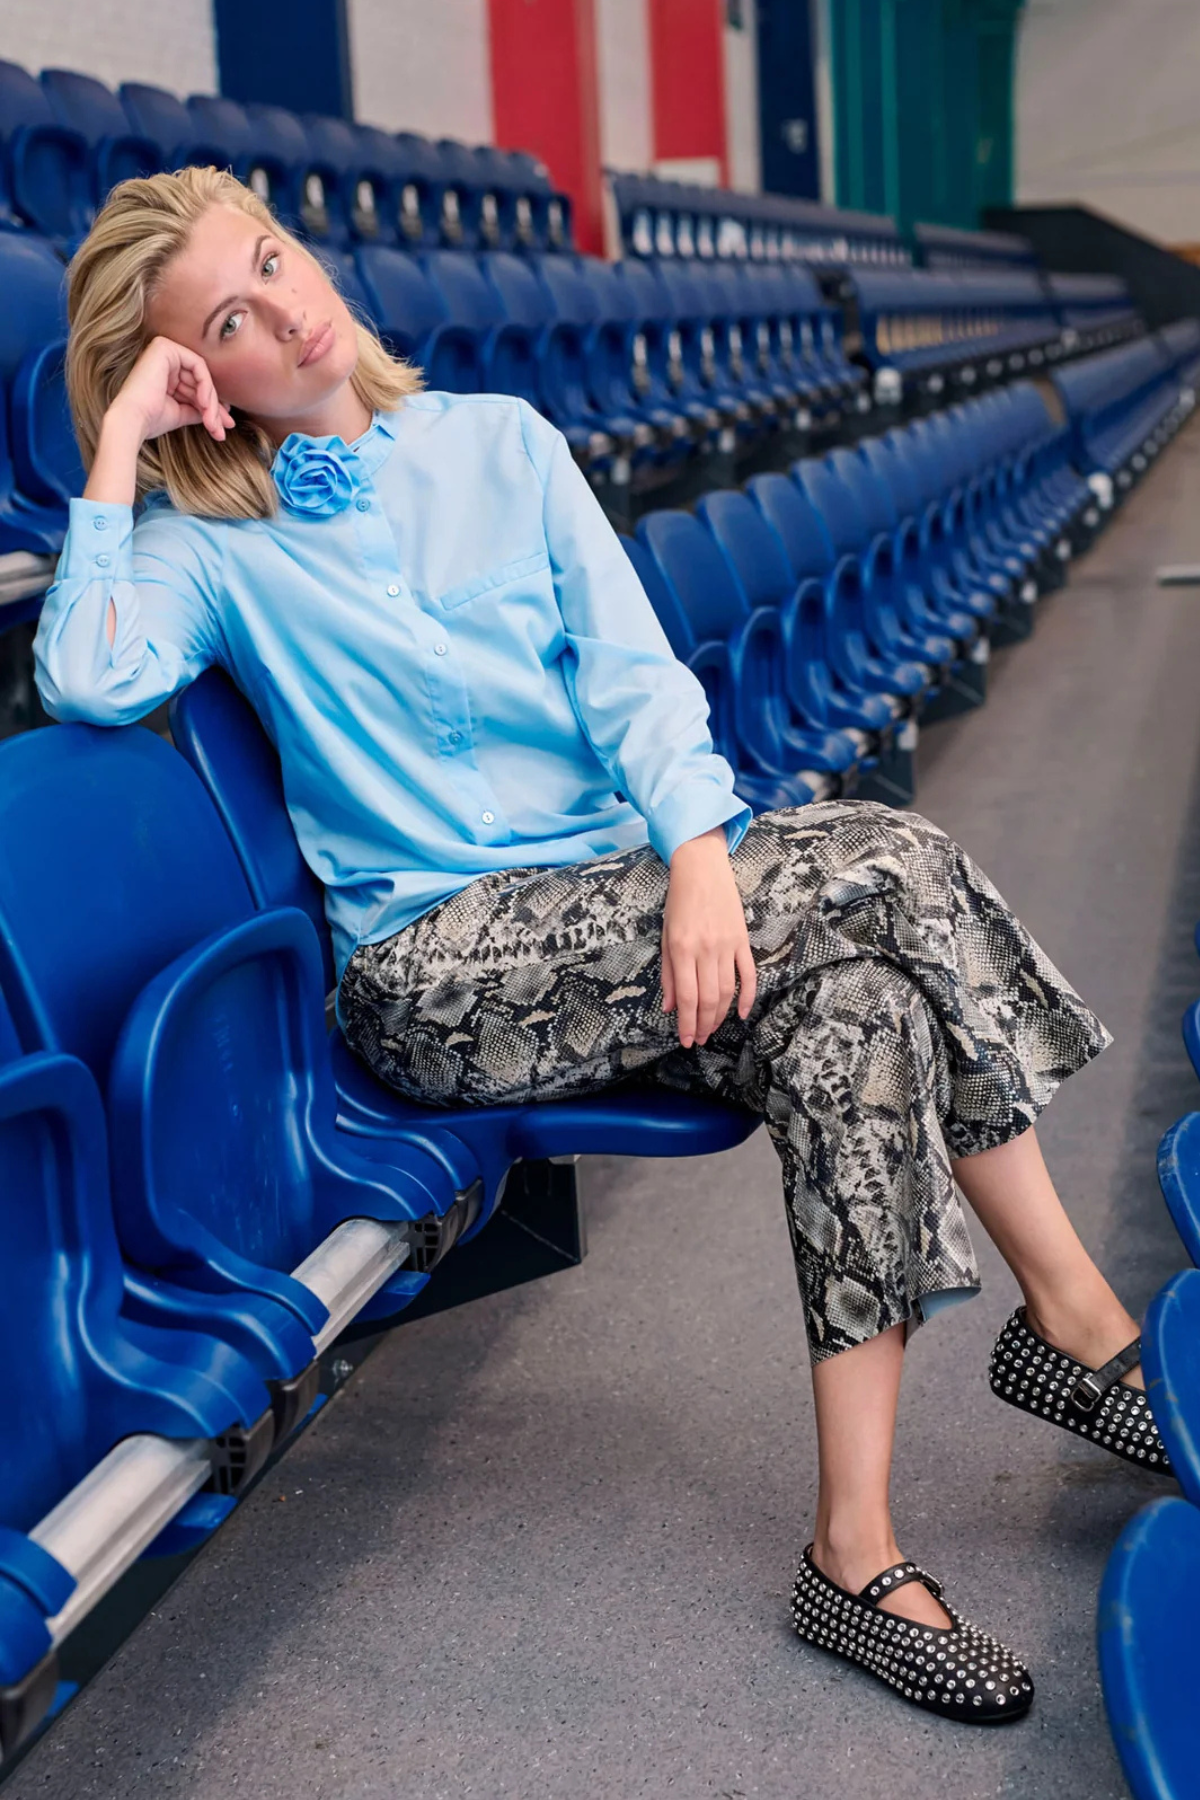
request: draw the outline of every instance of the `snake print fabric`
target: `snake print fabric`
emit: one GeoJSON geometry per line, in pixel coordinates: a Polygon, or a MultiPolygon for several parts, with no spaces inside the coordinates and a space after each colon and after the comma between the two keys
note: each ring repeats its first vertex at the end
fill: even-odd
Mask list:
{"type": "Polygon", "coordinates": [[[668,870],[647,846],[564,867],[503,870],[478,878],[389,940],[356,949],[342,978],[341,1010],[349,1043],[385,1083],[426,1104],[483,1105],[576,1096],[631,1081],[714,1095],[761,1115],[781,1159],[787,1215],[813,1360],[830,1356],[906,1319],[915,1327],[930,1296],[979,1287],[978,1271],[949,1161],[1002,1143],[1031,1125],[1060,1082],[1104,1049],[1111,1037],[1025,930],[985,875],[953,841],[923,817],[866,801],[842,799],[764,814],[754,820],[731,858],[758,972],[757,1000],[745,1022],[732,1010],[703,1046],[680,1047],[672,1015],[661,1012],[660,943],[668,870]]]}

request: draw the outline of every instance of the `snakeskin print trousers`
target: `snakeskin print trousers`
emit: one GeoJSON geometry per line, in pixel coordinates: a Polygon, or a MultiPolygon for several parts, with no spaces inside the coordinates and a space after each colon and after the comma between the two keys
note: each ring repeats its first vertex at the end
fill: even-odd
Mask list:
{"type": "Polygon", "coordinates": [[[733,1008],[703,1046],[680,1047],[674,1017],[661,1012],[661,926],[669,871],[648,845],[568,866],[514,868],[479,877],[390,939],[356,949],[341,981],[341,1010],[350,1046],[386,1084],[429,1104],[479,1105],[577,1096],[633,1081],[716,1096],[761,1116],[778,1153],[811,1356],[817,1362],[905,1320],[910,1330],[941,1303],[977,1290],[980,1278],[949,1161],[1000,1144],[1029,1128],[1060,1082],[1104,1049],[1112,1038],[1021,925],[986,876],[950,838],[921,816],[868,801],[836,800],[759,815],[731,857],[758,973],[757,999],[744,1022],[733,1008]]]}

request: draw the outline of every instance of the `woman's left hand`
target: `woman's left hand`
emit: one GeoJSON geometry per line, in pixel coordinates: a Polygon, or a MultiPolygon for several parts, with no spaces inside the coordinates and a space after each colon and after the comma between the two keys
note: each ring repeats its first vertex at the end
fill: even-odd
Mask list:
{"type": "Polygon", "coordinates": [[[755,999],[756,973],[741,900],[730,862],[723,825],[679,846],[671,857],[667,898],[664,907],[662,941],[663,1012],[676,1011],[680,1045],[702,1044],[727,1014],[737,988],[739,1017],[746,1018],[755,999]]]}

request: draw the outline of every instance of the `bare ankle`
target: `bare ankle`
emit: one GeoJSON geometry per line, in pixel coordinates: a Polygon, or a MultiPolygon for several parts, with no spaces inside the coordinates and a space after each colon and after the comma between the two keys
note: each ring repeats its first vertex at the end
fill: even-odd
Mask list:
{"type": "Polygon", "coordinates": [[[901,1560],[901,1554],[889,1521],[882,1526],[876,1523],[865,1527],[849,1527],[843,1523],[817,1527],[812,1550],[813,1559],[821,1572],[838,1585],[856,1593],[881,1570],[901,1560]]]}

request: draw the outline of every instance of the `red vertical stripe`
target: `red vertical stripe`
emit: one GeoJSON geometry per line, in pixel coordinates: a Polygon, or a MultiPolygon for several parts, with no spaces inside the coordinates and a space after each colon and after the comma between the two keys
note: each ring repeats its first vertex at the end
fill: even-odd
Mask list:
{"type": "Polygon", "coordinates": [[[585,251],[597,253],[603,248],[597,56],[593,0],[489,0],[492,85],[496,143],[499,147],[529,150],[546,163],[555,186],[570,195],[573,204],[576,242],[585,251]]]}
{"type": "Polygon", "coordinates": [[[721,183],[728,182],[724,60],[724,12],[722,0],[649,0],[655,159],[714,158],[719,162],[721,183]]]}

